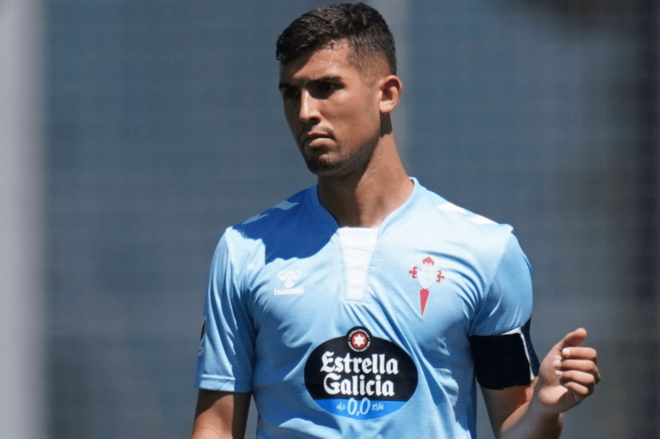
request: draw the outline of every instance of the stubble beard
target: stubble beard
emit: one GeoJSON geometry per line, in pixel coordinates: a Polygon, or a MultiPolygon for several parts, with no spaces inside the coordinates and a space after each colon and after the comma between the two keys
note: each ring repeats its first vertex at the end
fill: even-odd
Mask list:
{"type": "Polygon", "coordinates": [[[352,173],[361,173],[365,171],[369,165],[377,142],[377,138],[371,140],[364,145],[356,149],[352,154],[348,154],[339,152],[330,157],[316,156],[304,156],[305,163],[309,171],[319,177],[345,176],[352,173]]]}
{"type": "Polygon", "coordinates": [[[323,159],[319,157],[305,157],[305,162],[307,167],[310,172],[316,175],[322,175],[331,174],[342,168],[342,162],[341,158],[336,158],[335,160],[327,159],[323,159]]]}

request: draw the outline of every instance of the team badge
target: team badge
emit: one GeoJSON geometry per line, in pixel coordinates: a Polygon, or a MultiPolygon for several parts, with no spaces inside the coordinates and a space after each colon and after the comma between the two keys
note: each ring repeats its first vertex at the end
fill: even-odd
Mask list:
{"type": "Polygon", "coordinates": [[[423,316],[429,295],[430,291],[428,290],[436,283],[440,283],[444,277],[441,270],[435,269],[435,261],[429,256],[422,260],[421,267],[414,266],[408,273],[411,274],[412,278],[417,280],[422,288],[420,291],[420,305],[421,315],[423,316]]]}
{"type": "Polygon", "coordinates": [[[402,348],[387,340],[372,336],[365,327],[353,327],[346,335],[328,340],[320,345],[312,352],[307,360],[304,373],[305,385],[312,399],[323,409],[331,413],[350,418],[363,420],[381,417],[399,410],[412,396],[417,386],[418,376],[416,367],[412,359],[402,348]]]}

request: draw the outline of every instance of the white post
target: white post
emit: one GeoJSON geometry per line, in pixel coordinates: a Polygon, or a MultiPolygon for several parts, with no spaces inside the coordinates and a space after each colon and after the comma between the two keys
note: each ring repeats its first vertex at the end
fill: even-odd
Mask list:
{"type": "Polygon", "coordinates": [[[43,30],[40,0],[0,0],[0,425],[0,437],[11,439],[39,439],[45,436],[44,342],[43,248],[42,139],[42,44],[43,30]]]}

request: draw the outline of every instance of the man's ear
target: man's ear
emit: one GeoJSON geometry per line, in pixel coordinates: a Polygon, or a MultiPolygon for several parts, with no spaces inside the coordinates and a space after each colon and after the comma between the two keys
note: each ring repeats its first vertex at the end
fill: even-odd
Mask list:
{"type": "Polygon", "coordinates": [[[378,83],[380,92],[379,110],[381,114],[390,114],[398,104],[402,92],[403,84],[397,76],[394,75],[390,75],[380,79],[378,83]]]}

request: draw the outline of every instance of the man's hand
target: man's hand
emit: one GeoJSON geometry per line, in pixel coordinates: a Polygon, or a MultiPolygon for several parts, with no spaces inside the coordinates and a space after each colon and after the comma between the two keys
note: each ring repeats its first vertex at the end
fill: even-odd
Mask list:
{"type": "Polygon", "coordinates": [[[541,413],[547,415],[557,415],[570,409],[582,402],[586,397],[592,394],[601,377],[597,365],[597,352],[594,348],[580,346],[586,338],[587,334],[585,329],[580,328],[568,334],[559,343],[555,345],[541,363],[538,380],[536,384],[533,398],[530,404],[541,413]]]}
{"type": "Polygon", "coordinates": [[[518,387],[501,390],[482,389],[495,436],[504,439],[557,439],[561,433],[563,413],[577,405],[593,392],[601,377],[597,365],[597,352],[592,348],[580,346],[587,336],[585,329],[578,329],[563,338],[559,343],[555,345],[541,363],[539,375],[533,382],[531,387],[518,387]]]}

